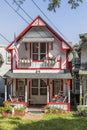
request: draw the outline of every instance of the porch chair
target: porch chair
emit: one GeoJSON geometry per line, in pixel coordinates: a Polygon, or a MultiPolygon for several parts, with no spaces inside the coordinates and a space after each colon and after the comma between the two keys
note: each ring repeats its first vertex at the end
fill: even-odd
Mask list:
{"type": "Polygon", "coordinates": [[[9,98],[11,102],[18,101],[18,98],[14,97],[12,97],[9,93],[9,98]]]}
{"type": "Polygon", "coordinates": [[[67,100],[67,96],[60,96],[56,102],[66,102],[67,100]]]}

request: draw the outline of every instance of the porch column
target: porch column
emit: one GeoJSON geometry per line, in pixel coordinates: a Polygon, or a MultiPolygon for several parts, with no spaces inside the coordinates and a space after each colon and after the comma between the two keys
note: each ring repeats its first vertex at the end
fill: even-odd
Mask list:
{"type": "Polygon", "coordinates": [[[50,97],[49,90],[49,79],[47,79],[47,103],[49,103],[49,95],[50,97]]]}
{"type": "Polygon", "coordinates": [[[11,87],[13,87],[12,91],[12,95],[10,96],[17,96],[15,95],[16,89],[16,79],[13,79],[13,86],[11,87]]]}
{"type": "Polygon", "coordinates": [[[70,103],[70,80],[68,80],[68,103],[70,103]]]}
{"type": "Polygon", "coordinates": [[[68,102],[69,104],[68,109],[70,112],[70,81],[69,79],[67,83],[68,91],[68,102]]]}
{"type": "Polygon", "coordinates": [[[5,79],[5,101],[7,101],[7,79],[5,79]]]}
{"type": "Polygon", "coordinates": [[[25,79],[25,102],[27,102],[28,101],[27,96],[27,79],[25,79]]]}
{"type": "Polygon", "coordinates": [[[80,105],[82,105],[82,82],[80,82],[80,105]]]}

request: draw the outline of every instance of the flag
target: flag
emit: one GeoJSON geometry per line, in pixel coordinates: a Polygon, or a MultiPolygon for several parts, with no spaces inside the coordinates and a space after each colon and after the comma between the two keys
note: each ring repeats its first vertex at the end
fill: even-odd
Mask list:
{"type": "Polygon", "coordinates": [[[16,61],[16,65],[18,66],[19,55],[18,52],[17,44],[16,39],[16,35],[14,33],[14,49],[16,61]]]}

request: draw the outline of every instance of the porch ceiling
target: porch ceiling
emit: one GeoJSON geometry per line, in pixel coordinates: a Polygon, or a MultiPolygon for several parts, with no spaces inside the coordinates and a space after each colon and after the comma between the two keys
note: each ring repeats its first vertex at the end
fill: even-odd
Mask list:
{"type": "Polygon", "coordinates": [[[41,79],[43,78],[44,79],[72,79],[72,77],[70,73],[21,73],[23,74],[19,73],[13,73],[12,71],[8,71],[4,76],[10,78],[28,78],[33,79],[31,78],[35,79],[33,78],[38,79],[36,78],[41,79]]]}

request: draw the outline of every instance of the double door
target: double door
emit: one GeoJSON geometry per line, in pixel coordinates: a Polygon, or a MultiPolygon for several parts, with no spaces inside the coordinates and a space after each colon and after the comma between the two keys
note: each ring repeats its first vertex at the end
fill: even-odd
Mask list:
{"type": "Polygon", "coordinates": [[[31,84],[31,99],[33,99],[33,102],[31,103],[40,104],[46,104],[47,102],[47,80],[43,79],[32,79],[31,84]]]}

